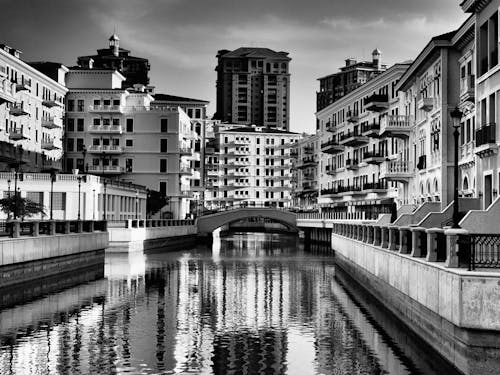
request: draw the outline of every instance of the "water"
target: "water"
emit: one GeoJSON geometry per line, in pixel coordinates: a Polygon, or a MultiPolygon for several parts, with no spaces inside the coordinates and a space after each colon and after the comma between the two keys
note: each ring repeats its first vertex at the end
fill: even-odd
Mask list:
{"type": "Polygon", "coordinates": [[[0,374],[169,374],[180,373],[205,374],[452,374],[452,371],[381,310],[366,308],[352,290],[348,292],[337,279],[332,254],[304,251],[295,238],[276,235],[236,235],[220,240],[214,239],[213,249],[200,248],[172,253],[106,255],[105,278],[88,276],[88,282],[35,298],[4,309],[0,311],[0,374]]]}

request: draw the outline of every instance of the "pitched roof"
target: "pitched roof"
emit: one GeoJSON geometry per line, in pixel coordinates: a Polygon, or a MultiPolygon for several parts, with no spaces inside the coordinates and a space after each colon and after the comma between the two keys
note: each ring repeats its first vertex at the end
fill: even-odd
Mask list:
{"type": "Polygon", "coordinates": [[[291,60],[288,56],[288,52],[282,52],[284,51],[277,52],[267,48],[245,47],[241,47],[233,51],[229,51],[221,55],[223,57],[232,57],[236,58],[241,57],[267,58],[275,58],[291,60]]]}
{"type": "Polygon", "coordinates": [[[194,102],[205,103],[209,103],[209,101],[197,99],[178,96],[171,95],[167,94],[154,94],[153,96],[156,100],[160,101],[179,102],[194,102]]]}

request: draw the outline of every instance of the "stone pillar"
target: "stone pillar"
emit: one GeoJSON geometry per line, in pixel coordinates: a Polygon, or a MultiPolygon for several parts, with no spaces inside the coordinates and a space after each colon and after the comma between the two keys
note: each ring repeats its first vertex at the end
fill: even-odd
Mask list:
{"type": "Polygon", "coordinates": [[[430,228],[425,230],[425,231],[427,235],[427,253],[426,260],[430,262],[436,262],[437,260],[437,235],[440,233],[444,233],[444,230],[440,228],[430,228]]]}
{"type": "Polygon", "coordinates": [[[389,228],[386,226],[382,226],[381,229],[381,247],[384,248],[388,248],[389,244],[389,228]]]}
{"type": "Polygon", "coordinates": [[[457,229],[449,229],[445,230],[446,240],[446,255],[445,268],[457,268],[459,265],[459,256],[458,258],[459,245],[458,241],[460,235],[466,235],[470,232],[464,229],[459,228],[457,229]]]}
{"type": "Polygon", "coordinates": [[[410,228],[412,239],[412,247],[410,255],[413,257],[422,257],[423,253],[422,252],[424,246],[427,246],[427,244],[423,244],[422,237],[423,239],[422,233],[425,233],[425,228],[421,227],[412,227],[410,228]]]}
{"type": "Polygon", "coordinates": [[[12,237],[15,238],[19,238],[20,236],[20,222],[16,221],[12,222],[12,237]]]}
{"type": "Polygon", "coordinates": [[[411,252],[412,251],[411,246],[411,238],[410,227],[405,226],[403,227],[399,227],[399,252],[403,254],[407,254],[411,252]]]}
{"type": "Polygon", "coordinates": [[[389,236],[388,243],[389,241],[388,248],[390,250],[397,250],[397,245],[396,236],[400,236],[399,235],[398,227],[391,226],[389,227],[388,228],[389,236]]]}
{"type": "Polygon", "coordinates": [[[89,221],[89,232],[94,232],[94,221],[89,221]]]}
{"type": "Polygon", "coordinates": [[[51,221],[49,225],[49,234],[51,235],[55,235],[56,233],[56,223],[55,221],[51,221]]]}
{"type": "Polygon", "coordinates": [[[70,232],[70,223],[69,221],[65,221],[63,222],[64,228],[64,234],[69,234],[70,232]]]}
{"type": "Polygon", "coordinates": [[[376,246],[380,246],[381,244],[381,227],[379,226],[373,226],[373,245],[376,246]]]}
{"type": "Polygon", "coordinates": [[[77,224],[77,233],[82,233],[83,231],[83,221],[79,220],[77,224]]]}
{"type": "Polygon", "coordinates": [[[40,222],[36,221],[32,223],[33,227],[32,236],[34,237],[38,237],[39,235],[40,222]]]}
{"type": "Polygon", "coordinates": [[[366,228],[367,234],[366,239],[366,243],[371,244],[373,244],[373,231],[374,227],[371,225],[367,225],[366,228]]]}

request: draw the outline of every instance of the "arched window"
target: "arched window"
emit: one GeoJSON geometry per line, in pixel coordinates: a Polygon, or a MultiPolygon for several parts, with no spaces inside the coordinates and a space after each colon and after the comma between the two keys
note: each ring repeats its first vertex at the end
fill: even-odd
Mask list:
{"type": "Polygon", "coordinates": [[[465,191],[469,190],[469,184],[467,176],[465,176],[463,180],[462,189],[465,191]]]}

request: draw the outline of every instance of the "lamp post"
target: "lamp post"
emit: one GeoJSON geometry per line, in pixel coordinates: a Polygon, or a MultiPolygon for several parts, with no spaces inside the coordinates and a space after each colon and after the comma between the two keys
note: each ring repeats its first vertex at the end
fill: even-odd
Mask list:
{"type": "Polygon", "coordinates": [[[86,164],[86,156],[87,150],[85,145],[84,144],[82,148],[83,162],[83,171],[84,169],[85,173],[88,173],[88,164],[86,164]]]}
{"type": "Polygon", "coordinates": [[[459,135],[459,131],[461,119],[463,115],[462,111],[457,107],[450,112],[450,117],[452,118],[454,131],[453,132],[455,149],[454,150],[454,190],[453,217],[453,228],[460,228],[459,223],[459,218],[458,185],[458,175],[459,135]]]}
{"type": "Polygon", "coordinates": [[[93,220],[95,220],[95,189],[91,190],[93,191],[93,201],[92,199],[93,205],[93,209],[92,207],[93,213],[93,220]]]}
{"type": "Polygon", "coordinates": [[[18,189],[17,185],[18,179],[19,169],[22,162],[22,157],[23,149],[21,145],[19,145],[18,147],[17,145],[19,152],[19,160],[16,160],[16,162],[14,165],[15,174],[14,175],[14,208],[13,219],[16,220],[17,218],[17,207],[18,195],[20,198],[20,188],[18,194],[18,189]]]}
{"type": "Polygon", "coordinates": [[[138,190],[136,190],[135,197],[135,218],[137,221],[138,217],[138,190]]]}
{"type": "Polygon", "coordinates": [[[80,221],[81,215],[81,184],[82,176],[78,176],[77,178],[78,182],[78,211],[77,220],[80,221]]]}
{"type": "MultiPolygon", "coordinates": [[[[8,188],[8,198],[10,198],[11,194],[10,195],[11,181],[10,179],[7,180],[8,188]]],[[[7,214],[7,220],[10,220],[10,211],[8,211],[7,214]]]]}
{"type": "Polygon", "coordinates": [[[105,221],[107,220],[106,207],[106,203],[107,195],[106,197],[107,191],[107,182],[105,179],[103,183],[104,187],[103,202],[103,220],[105,221]]]}
{"type": "Polygon", "coordinates": [[[50,175],[51,182],[50,201],[50,220],[53,220],[53,193],[54,193],[53,189],[54,183],[56,180],[56,174],[54,170],[51,170],[50,175]]]}

